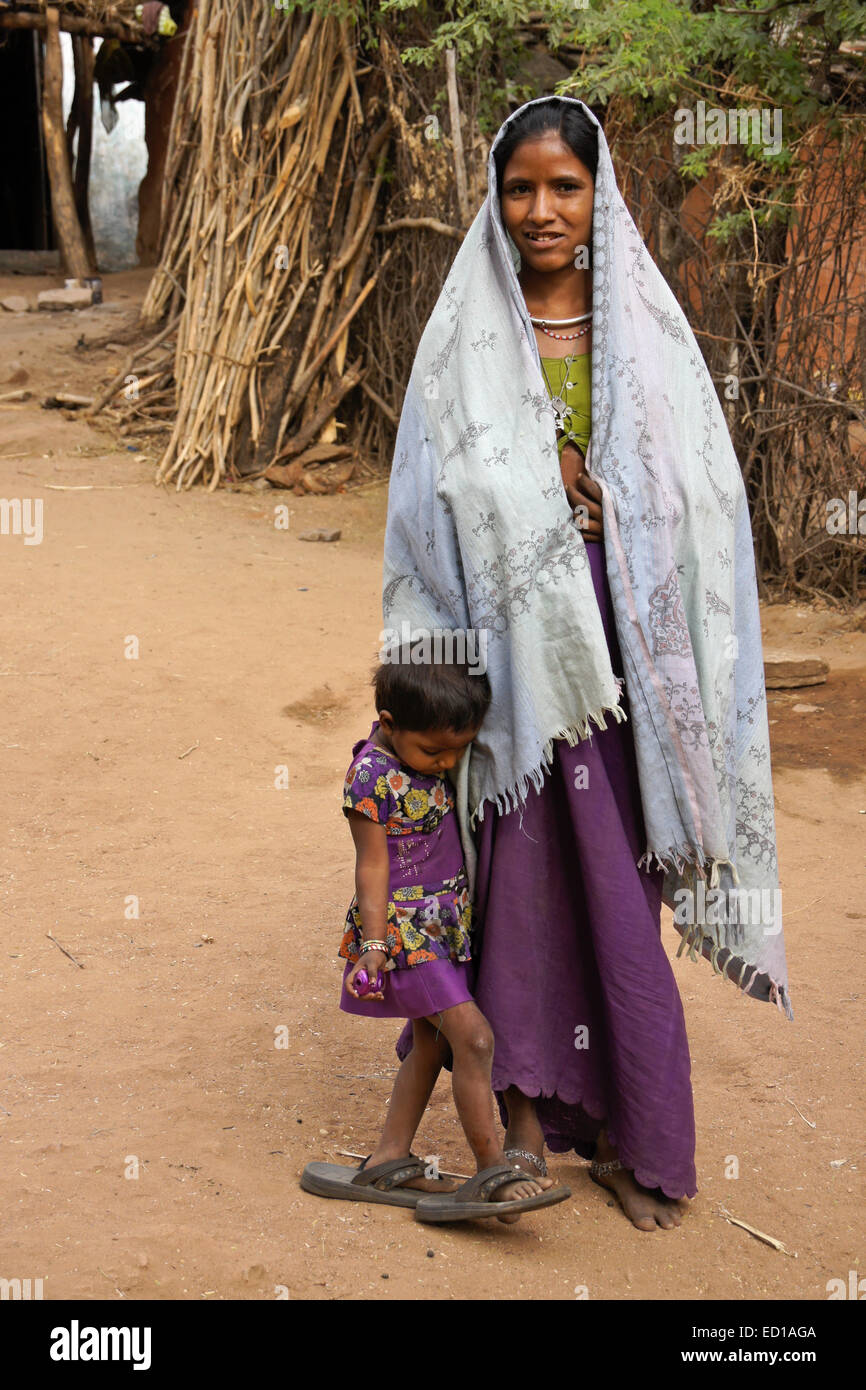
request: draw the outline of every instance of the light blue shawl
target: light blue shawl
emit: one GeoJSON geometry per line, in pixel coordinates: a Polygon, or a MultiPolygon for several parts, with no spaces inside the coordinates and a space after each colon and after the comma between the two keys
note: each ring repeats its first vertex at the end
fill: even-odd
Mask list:
{"type": "Polygon", "coordinates": [[[391,477],[385,546],[384,613],[387,628],[486,630],[492,708],[457,777],[458,803],[470,874],[475,861],[470,826],[490,810],[512,813],[545,778],[556,738],[573,743],[626,716],[619,703],[622,678],[628,693],[647,839],[641,864],[666,868],[665,895],[692,959],[701,953],[745,991],[776,1003],[791,1017],[781,919],[759,612],[749,516],[743,481],[714,386],[687,320],[634,225],[617,185],[601,127],[593,216],[592,436],[586,468],[602,487],[606,564],[625,671],[612,671],[584,546],[561,483],[554,421],[515,264],[516,252],[501,221],[493,153],[514,115],[501,126],[488,159],[488,193],[459,250],[419,343],[402,410],[391,477]]]}

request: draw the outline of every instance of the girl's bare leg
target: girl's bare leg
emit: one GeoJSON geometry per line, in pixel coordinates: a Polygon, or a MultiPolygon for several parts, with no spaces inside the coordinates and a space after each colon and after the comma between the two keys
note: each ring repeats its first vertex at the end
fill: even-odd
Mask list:
{"type": "MultiPolygon", "coordinates": [[[[427,1019],[413,1020],[413,1047],[399,1069],[389,1102],[386,1120],[379,1140],[367,1163],[371,1167],[408,1154],[429,1101],[437,1079],[448,1054],[448,1044],[427,1019]]],[[[454,1191],[458,1183],[419,1177],[400,1185],[432,1192],[454,1191]]]]}
{"type": "MultiPolygon", "coordinates": [[[[429,1023],[438,1024],[450,1044],[453,1057],[452,1090],[460,1121],[475,1158],[478,1170],[507,1162],[494,1120],[491,1075],[494,1043],[493,1034],[487,1021],[473,1002],[467,1002],[445,1010],[429,1023]]],[[[508,1201],[537,1195],[542,1189],[542,1182],[527,1176],[504,1185],[494,1194],[497,1201],[508,1201]]],[[[497,1218],[508,1225],[519,1219],[517,1214],[511,1213],[497,1218]]]]}

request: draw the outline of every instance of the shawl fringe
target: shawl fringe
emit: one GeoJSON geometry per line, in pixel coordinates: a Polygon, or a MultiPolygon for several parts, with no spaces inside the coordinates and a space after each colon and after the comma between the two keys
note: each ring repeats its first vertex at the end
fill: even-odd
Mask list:
{"type": "Polygon", "coordinates": [[[637,867],[650,872],[652,867],[652,859],[656,860],[656,867],[667,873],[675,871],[681,876],[690,865],[700,879],[707,879],[707,867],[709,866],[709,887],[713,889],[718,887],[720,882],[720,871],[724,866],[730,869],[733,885],[739,886],[740,880],[735,862],[731,859],[709,858],[699,845],[686,844],[672,847],[661,853],[649,847],[637,862],[637,867]]]}
{"type": "Polygon", "coordinates": [[[687,952],[687,959],[697,963],[703,958],[708,958],[715,974],[734,984],[742,994],[758,998],[766,998],[782,1012],[790,1022],[794,1016],[787,989],[783,983],[768,975],[763,975],[768,983],[766,996],[762,991],[754,992],[753,987],[761,972],[757,966],[751,966],[728,947],[715,940],[700,923],[687,925],[681,929],[675,922],[676,929],[681,932],[681,941],[677,953],[677,959],[687,952]],[[719,965],[719,954],[727,953],[719,965]],[[740,966],[738,977],[736,977],[736,965],[740,966]],[[734,974],[729,973],[733,965],[734,974]],[[748,979],[744,978],[750,969],[748,979]]]}
{"type": "Polygon", "coordinates": [[[606,715],[612,717],[616,723],[627,722],[627,714],[620,704],[604,706],[597,711],[590,711],[584,720],[555,732],[545,742],[539,762],[532,768],[518,776],[515,782],[494,798],[483,798],[470,815],[469,824],[472,830],[483,821],[485,806],[489,800],[500,816],[519,809],[525,804],[530,788],[540,793],[544,783],[544,773],[550,771],[552,766],[554,743],[561,740],[573,747],[583,740],[592,737],[592,724],[603,730],[608,729],[606,715]]]}

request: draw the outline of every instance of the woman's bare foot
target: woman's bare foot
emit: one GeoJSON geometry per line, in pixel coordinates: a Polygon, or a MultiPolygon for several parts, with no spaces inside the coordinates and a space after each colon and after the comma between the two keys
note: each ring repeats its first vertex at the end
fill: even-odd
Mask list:
{"type": "MultiPolygon", "coordinates": [[[[671,1229],[680,1226],[682,1217],[682,1205],[678,1200],[669,1198],[659,1189],[649,1189],[637,1182],[632,1172],[623,1167],[606,1174],[593,1174],[595,1181],[615,1194],[625,1214],[636,1228],[643,1231],[654,1231],[658,1228],[671,1229]]],[[[594,1161],[603,1165],[617,1160],[616,1150],[609,1142],[606,1131],[601,1131],[594,1161]]]]}

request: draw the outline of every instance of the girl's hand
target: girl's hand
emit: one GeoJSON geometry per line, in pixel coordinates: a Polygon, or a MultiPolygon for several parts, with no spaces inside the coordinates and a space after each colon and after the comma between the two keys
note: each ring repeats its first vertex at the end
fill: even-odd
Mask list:
{"type": "MultiPolygon", "coordinates": [[[[356,850],[356,869],[355,873],[356,895],[365,940],[387,941],[389,878],[389,857],[385,827],[354,810],[349,810],[348,818],[356,850]]],[[[363,967],[373,982],[388,958],[386,954],[375,949],[363,954],[346,978],[345,985],[350,995],[360,1001],[385,999],[383,992],[373,990],[360,996],[353,981],[363,967]]]]}
{"type": "Polygon", "coordinates": [[[383,968],[388,958],[385,953],[377,950],[372,950],[364,953],[355,965],[345,982],[345,988],[352,997],[361,1002],[377,1000],[384,1000],[384,991],[371,990],[362,995],[358,993],[354,983],[356,977],[361,969],[365,969],[370,979],[374,982],[377,975],[383,968]]]}

